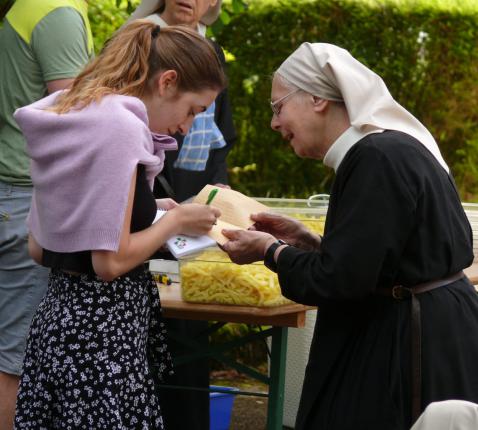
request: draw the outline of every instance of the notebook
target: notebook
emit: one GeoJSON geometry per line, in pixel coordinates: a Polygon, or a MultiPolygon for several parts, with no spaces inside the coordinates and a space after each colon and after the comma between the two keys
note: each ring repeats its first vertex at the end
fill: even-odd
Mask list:
{"type": "MultiPolygon", "coordinates": [[[[185,256],[198,252],[208,247],[215,246],[217,242],[212,238],[206,235],[195,237],[180,234],[174,236],[167,240],[166,245],[170,252],[178,259],[185,256]]],[[[158,221],[167,212],[164,210],[159,209],[153,222],[158,221]]]]}
{"type": "MultiPolygon", "coordinates": [[[[193,200],[194,203],[204,204],[208,204],[221,210],[221,215],[208,234],[200,237],[192,237],[180,234],[169,239],[166,244],[171,253],[177,258],[189,255],[202,250],[208,247],[218,244],[222,245],[229,240],[221,233],[222,229],[247,229],[253,225],[250,215],[254,213],[270,211],[270,208],[239,192],[231,189],[217,187],[207,184],[193,200]],[[212,191],[214,191],[212,201],[210,198],[212,191]]],[[[159,219],[167,212],[163,210],[158,210],[154,223],[159,219]]]]}

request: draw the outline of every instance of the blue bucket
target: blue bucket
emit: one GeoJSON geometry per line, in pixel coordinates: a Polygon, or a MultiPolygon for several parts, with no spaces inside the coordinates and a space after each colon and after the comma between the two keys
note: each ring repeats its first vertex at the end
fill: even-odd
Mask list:
{"type": "Polygon", "coordinates": [[[228,430],[229,428],[231,416],[235,395],[234,391],[240,391],[236,388],[231,387],[215,386],[210,385],[210,389],[218,389],[229,391],[226,393],[210,392],[210,430],[228,430]]]}

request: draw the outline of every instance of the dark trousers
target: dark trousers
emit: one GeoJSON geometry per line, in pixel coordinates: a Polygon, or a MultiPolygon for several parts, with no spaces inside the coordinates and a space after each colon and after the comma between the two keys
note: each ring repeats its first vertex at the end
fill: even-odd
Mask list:
{"type": "MultiPolygon", "coordinates": [[[[161,410],[166,430],[209,430],[209,392],[180,389],[160,388],[160,397],[161,410]]],[[[209,388],[209,359],[199,359],[180,366],[174,365],[174,375],[167,378],[164,384],[205,388],[209,388]]],[[[186,337],[199,343],[205,348],[208,344],[208,336],[204,334],[208,327],[208,323],[204,321],[181,320],[175,319],[165,319],[168,332],[173,331],[182,337],[186,337]]],[[[174,362],[176,357],[192,352],[191,350],[176,342],[169,337],[169,346],[174,362]]]]}

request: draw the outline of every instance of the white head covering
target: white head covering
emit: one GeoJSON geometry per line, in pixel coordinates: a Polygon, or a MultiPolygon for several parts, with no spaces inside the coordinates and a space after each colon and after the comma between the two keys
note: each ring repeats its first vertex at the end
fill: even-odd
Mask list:
{"type": "Polygon", "coordinates": [[[410,430],[469,430],[478,428],[478,404],[460,400],[446,400],[429,404],[410,430]]]}
{"type": "MultiPolygon", "coordinates": [[[[154,13],[164,6],[166,0],[142,0],[140,4],[132,14],[128,21],[138,19],[145,18],[154,13]]],[[[222,0],[218,0],[215,6],[209,8],[205,15],[200,19],[200,22],[205,25],[212,25],[217,19],[220,13],[221,8],[222,0]]]]}
{"type": "Polygon", "coordinates": [[[311,94],[328,100],[344,102],[352,126],[362,131],[371,131],[377,129],[386,129],[400,131],[406,133],[420,141],[432,154],[448,173],[449,169],[441,154],[437,144],[430,132],[410,113],[394,100],[382,79],[375,73],[351,56],[349,52],[337,46],[324,43],[311,43],[305,42],[283,62],[276,72],[297,87],[311,94]]]}

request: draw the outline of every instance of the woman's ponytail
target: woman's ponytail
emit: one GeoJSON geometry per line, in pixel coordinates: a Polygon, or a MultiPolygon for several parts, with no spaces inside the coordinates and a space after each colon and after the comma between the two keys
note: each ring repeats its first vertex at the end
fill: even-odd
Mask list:
{"type": "Polygon", "coordinates": [[[73,108],[80,109],[108,94],[119,94],[140,97],[149,91],[151,79],[162,70],[176,70],[178,77],[177,86],[179,91],[199,91],[203,89],[222,89],[226,83],[221,64],[213,48],[206,39],[186,27],[169,27],[161,28],[155,24],[145,20],[137,20],[120,29],[105,45],[100,54],[78,75],[69,91],[61,95],[52,109],[58,113],[64,113],[73,108]]]}

